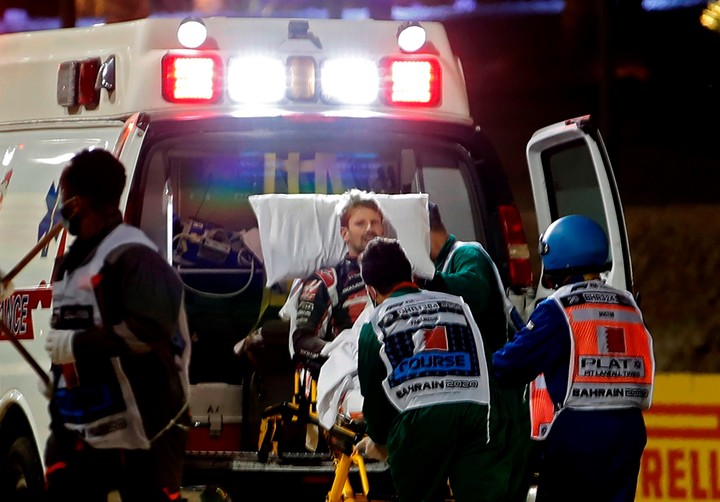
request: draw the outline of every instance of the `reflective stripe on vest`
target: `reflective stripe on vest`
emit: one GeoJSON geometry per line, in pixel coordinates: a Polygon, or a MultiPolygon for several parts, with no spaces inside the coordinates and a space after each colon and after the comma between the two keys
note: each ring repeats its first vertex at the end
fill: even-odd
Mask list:
{"type": "MultiPolygon", "coordinates": [[[[62,410],[66,428],[78,432],[87,443],[96,448],[148,449],[150,445],[131,386],[117,356],[108,361],[109,374],[115,375],[111,382],[91,382],[82,374],[82,386],[76,386],[72,375],[78,376],[74,364],[64,365],[63,375],[58,382],[55,398],[62,410]]],[[[108,255],[115,249],[125,244],[136,243],[156,249],[155,245],[137,228],[122,224],[116,228],[100,243],[90,261],[67,274],[53,285],[53,327],[59,329],[83,329],[64,325],[64,311],[92,312],[91,318],[86,319],[87,326],[102,326],[101,314],[94,290],[100,272],[108,255]]]]}

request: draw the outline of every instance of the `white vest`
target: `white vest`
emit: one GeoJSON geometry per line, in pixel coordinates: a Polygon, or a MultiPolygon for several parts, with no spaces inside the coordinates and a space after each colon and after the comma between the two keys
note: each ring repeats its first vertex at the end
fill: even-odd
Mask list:
{"type": "MultiPolygon", "coordinates": [[[[77,415],[68,417],[67,413],[72,413],[72,406],[62,411],[66,429],[78,432],[87,443],[97,448],[149,449],[150,441],[144,430],[140,413],[130,385],[117,356],[109,360],[114,381],[100,383],[83,381],[82,386],[76,387],[72,380],[76,372],[73,364],[63,366],[63,374],[58,381],[55,398],[59,401],[65,396],[75,403],[81,401],[86,405],[76,404],[77,415]]],[[[101,312],[94,293],[93,279],[100,271],[108,254],[120,246],[132,243],[140,244],[156,249],[155,245],[137,228],[122,224],[116,228],[100,243],[91,259],[53,284],[53,327],[64,330],[62,317],[60,313],[63,309],[71,311],[76,310],[88,314],[92,308],[92,319],[85,319],[87,327],[102,326],[101,312]]]]}
{"type": "Polygon", "coordinates": [[[400,411],[438,404],[465,402],[489,404],[490,400],[488,368],[480,332],[468,307],[460,297],[438,292],[421,291],[396,297],[389,297],[371,313],[370,323],[381,345],[380,355],[387,369],[387,376],[382,383],[389,401],[400,411]]]}

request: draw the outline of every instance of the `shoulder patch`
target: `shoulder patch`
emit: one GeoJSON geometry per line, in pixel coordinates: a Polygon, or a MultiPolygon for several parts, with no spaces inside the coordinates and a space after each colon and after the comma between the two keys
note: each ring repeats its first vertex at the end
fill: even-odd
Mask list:
{"type": "Polygon", "coordinates": [[[321,269],[316,272],[316,274],[325,285],[328,289],[329,288],[335,285],[337,281],[337,276],[336,272],[334,268],[324,268],[326,269],[321,269]]]}

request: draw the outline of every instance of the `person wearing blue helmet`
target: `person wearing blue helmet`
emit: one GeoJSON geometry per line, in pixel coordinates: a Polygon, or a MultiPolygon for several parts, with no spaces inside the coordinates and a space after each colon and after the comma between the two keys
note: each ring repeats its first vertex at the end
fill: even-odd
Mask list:
{"type": "Polygon", "coordinates": [[[594,221],[584,216],[570,215],[554,221],[540,237],[539,252],[543,266],[543,285],[556,291],[538,304],[527,324],[513,339],[493,355],[493,372],[498,380],[510,383],[529,382],[544,374],[550,418],[544,432],[537,501],[579,500],[605,502],[629,502],[634,500],[641,458],[647,439],[642,410],[650,407],[652,397],[655,368],[651,335],[645,326],[641,312],[631,294],[606,285],[599,275],[610,268],[608,240],[602,228],[594,221]]]}

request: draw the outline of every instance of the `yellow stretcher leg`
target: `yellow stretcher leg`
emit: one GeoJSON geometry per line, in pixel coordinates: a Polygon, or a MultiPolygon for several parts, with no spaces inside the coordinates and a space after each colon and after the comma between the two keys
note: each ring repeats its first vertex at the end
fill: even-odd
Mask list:
{"type": "Polygon", "coordinates": [[[364,461],[363,457],[358,453],[353,451],[351,454],[342,453],[340,457],[335,463],[335,474],[332,487],[326,499],[326,502],[356,502],[356,495],[349,478],[349,472],[352,465],[356,466],[359,472],[363,495],[367,497],[369,490],[369,483],[364,461]]]}

